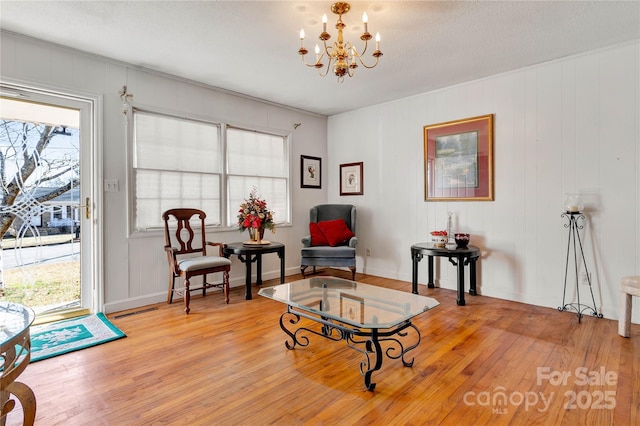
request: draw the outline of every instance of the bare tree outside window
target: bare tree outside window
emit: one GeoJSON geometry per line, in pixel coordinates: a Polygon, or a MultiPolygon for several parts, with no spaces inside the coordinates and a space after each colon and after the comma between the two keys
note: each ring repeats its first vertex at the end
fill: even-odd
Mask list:
{"type": "MultiPolygon", "coordinates": [[[[7,120],[0,120],[0,241],[13,237],[16,244],[26,237],[39,238],[41,226],[48,225],[40,223],[44,211],[53,213],[57,208],[49,203],[69,191],[79,188],[79,162],[78,129],[35,123],[7,120]]],[[[0,292],[3,286],[2,272],[3,268],[2,255],[0,251],[0,292]]]]}

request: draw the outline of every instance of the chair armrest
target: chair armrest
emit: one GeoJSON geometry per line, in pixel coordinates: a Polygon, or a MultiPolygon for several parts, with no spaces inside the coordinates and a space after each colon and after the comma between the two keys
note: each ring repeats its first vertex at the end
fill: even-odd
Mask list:
{"type": "Polygon", "coordinates": [[[348,246],[352,248],[355,248],[357,244],[358,240],[357,237],[354,236],[353,238],[352,236],[348,243],[348,246]]]}
{"type": "Polygon", "coordinates": [[[226,246],[226,244],[224,243],[212,242],[208,241],[207,240],[206,245],[211,246],[218,246],[218,252],[219,252],[218,256],[223,257],[223,251],[226,246]]]}
{"type": "Polygon", "coordinates": [[[301,241],[304,247],[310,247],[311,245],[311,236],[309,235],[302,238],[301,241]]]}
{"type": "Polygon", "coordinates": [[[164,251],[166,252],[169,265],[170,269],[176,274],[178,274],[179,273],[177,264],[176,259],[176,253],[179,249],[169,246],[164,246],[164,251]]]}

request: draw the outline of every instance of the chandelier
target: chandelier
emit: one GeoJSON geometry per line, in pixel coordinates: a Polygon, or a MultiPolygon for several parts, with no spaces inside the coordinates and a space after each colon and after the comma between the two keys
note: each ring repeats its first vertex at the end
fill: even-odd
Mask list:
{"type": "Polygon", "coordinates": [[[343,37],[343,30],[346,26],[342,20],[342,15],[347,13],[350,9],[350,4],[345,2],[336,2],[331,7],[331,11],[339,16],[335,28],[338,30],[337,41],[328,46],[327,41],[332,37],[327,31],[327,17],[325,13],[322,18],[323,26],[323,30],[319,37],[325,47],[322,50],[317,43],[315,49],[316,60],[312,63],[307,63],[304,56],[309,52],[304,46],[304,29],[300,30],[301,47],[298,51],[304,64],[310,67],[316,68],[321,76],[326,76],[331,68],[338,79],[339,82],[343,82],[345,75],[353,77],[355,69],[359,67],[358,62],[367,69],[373,68],[378,65],[379,57],[383,55],[379,49],[380,37],[378,32],[375,38],[376,46],[372,56],[376,59],[372,66],[365,64],[362,58],[366,53],[369,41],[372,37],[368,30],[368,18],[366,12],[363,13],[362,19],[364,26],[364,31],[360,38],[364,43],[364,47],[360,53],[353,44],[349,42],[344,42],[343,37]],[[323,61],[326,57],[327,63],[325,68],[323,61]]]}

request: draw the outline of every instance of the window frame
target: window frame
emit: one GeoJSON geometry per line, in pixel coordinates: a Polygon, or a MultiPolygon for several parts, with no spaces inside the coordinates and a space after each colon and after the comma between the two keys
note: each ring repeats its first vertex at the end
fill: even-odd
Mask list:
{"type": "Polygon", "coordinates": [[[135,149],[135,113],[139,112],[145,114],[169,117],[175,119],[193,121],[218,126],[221,151],[222,169],[220,175],[220,225],[204,225],[208,232],[216,232],[237,231],[235,220],[237,206],[231,206],[228,181],[230,175],[229,166],[227,135],[227,129],[231,129],[262,133],[283,138],[286,173],[286,190],[285,201],[286,207],[283,220],[276,221],[278,227],[291,226],[292,205],[291,194],[291,181],[292,177],[291,166],[292,132],[284,130],[229,122],[196,115],[164,111],[160,109],[130,105],[125,110],[125,121],[127,125],[128,170],[127,174],[128,182],[127,188],[128,192],[128,236],[143,236],[160,234],[164,232],[162,226],[143,229],[136,229],[137,190],[136,185],[136,167],[134,167],[135,149]]]}

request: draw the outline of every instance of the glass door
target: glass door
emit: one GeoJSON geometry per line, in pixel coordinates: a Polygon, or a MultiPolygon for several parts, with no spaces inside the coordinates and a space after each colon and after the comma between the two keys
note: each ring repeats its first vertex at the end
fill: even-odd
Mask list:
{"type": "Polygon", "coordinates": [[[87,313],[91,308],[94,297],[91,284],[92,269],[91,194],[92,183],[91,174],[84,171],[85,163],[89,162],[92,143],[91,120],[91,103],[80,99],[32,91],[7,89],[3,87],[0,100],[0,300],[13,301],[33,308],[39,321],[87,313]]]}

